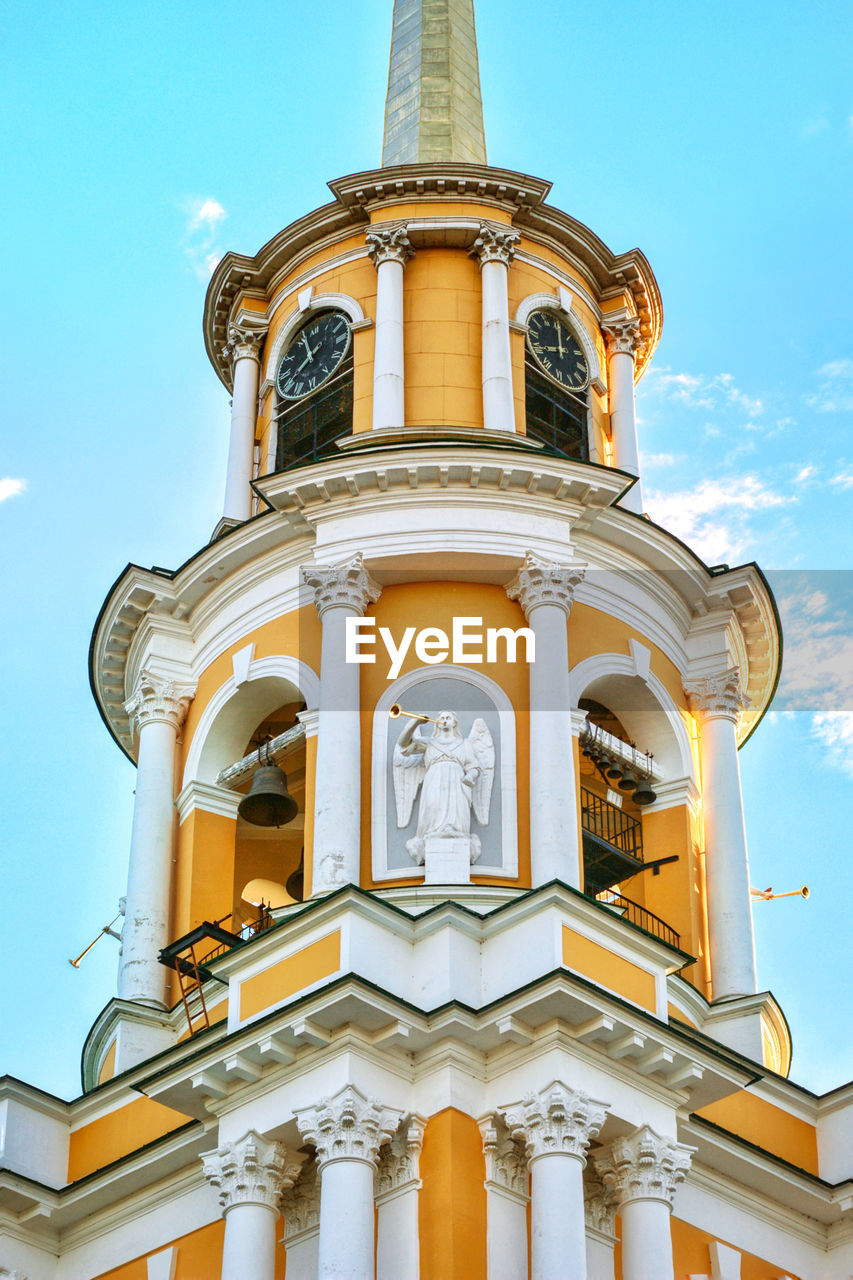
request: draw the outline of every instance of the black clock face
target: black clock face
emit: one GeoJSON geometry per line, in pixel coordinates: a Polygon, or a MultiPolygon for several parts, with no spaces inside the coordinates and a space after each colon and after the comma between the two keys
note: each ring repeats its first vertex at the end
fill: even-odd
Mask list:
{"type": "Polygon", "coordinates": [[[280,361],[276,377],[276,385],[279,396],[289,400],[299,399],[313,392],[334,373],[348,351],[350,340],[350,327],[344,315],[333,312],[323,314],[312,320],[301,329],[280,361]]]}
{"type": "Polygon", "coordinates": [[[578,391],[586,387],[589,381],[589,366],[578,342],[568,327],[554,311],[533,311],[528,320],[528,345],[537,364],[547,376],[566,389],[578,391]]]}

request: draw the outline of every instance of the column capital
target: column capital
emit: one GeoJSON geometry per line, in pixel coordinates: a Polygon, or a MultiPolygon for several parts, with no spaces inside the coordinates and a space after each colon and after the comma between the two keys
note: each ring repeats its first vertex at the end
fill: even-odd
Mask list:
{"type": "Polygon", "coordinates": [[[228,331],[228,339],[222,350],[222,358],[233,366],[239,359],[250,358],[260,364],[260,351],[267,334],[267,326],[243,324],[230,325],[228,331]]]}
{"type": "Polygon", "coordinates": [[[537,1094],[530,1094],[520,1103],[508,1108],[502,1108],[510,1134],[525,1144],[528,1163],[551,1154],[569,1155],[585,1162],[589,1142],[599,1132],[607,1113],[607,1104],[590,1098],[587,1094],[572,1089],[560,1081],[555,1081],[537,1094]]]}
{"type": "Polygon", "coordinates": [[[281,1197],[281,1208],[284,1215],[285,1225],[284,1239],[286,1244],[290,1244],[294,1238],[317,1229],[320,1216],[320,1184],[317,1161],[311,1157],[303,1166],[298,1177],[291,1186],[285,1188],[281,1197]]]}
{"type": "Polygon", "coordinates": [[[486,1167],[486,1181],[520,1199],[529,1200],[529,1173],[525,1143],[512,1135],[502,1117],[497,1114],[485,1116],[478,1122],[482,1136],[486,1167]]]}
{"type": "Polygon", "coordinates": [[[516,246],[520,238],[519,233],[511,229],[483,223],[480,227],[479,233],[469,253],[478,260],[481,268],[488,262],[498,262],[508,267],[514,258],[516,246]]]}
{"type": "Polygon", "coordinates": [[[385,262],[397,262],[403,267],[415,252],[408,237],[408,229],[406,224],[399,224],[393,228],[371,230],[365,235],[370,260],[377,269],[385,262]]]}
{"type": "Polygon", "coordinates": [[[196,685],[177,681],[142,668],[133,692],[123,706],[138,734],[146,724],[159,721],[169,723],[177,732],[182,725],[196,689],[196,685]]]}
{"type": "Polygon", "coordinates": [[[636,354],[644,349],[645,345],[640,333],[640,322],[638,317],[624,317],[619,319],[603,320],[601,327],[607,347],[608,355],[621,354],[627,354],[634,358],[636,354]]]}
{"type": "Polygon", "coordinates": [[[359,1160],[377,1167],[380,1147],[392,1139],[402,1114],[397,1110],[385,1107],[375,1099],[367,1099],[354,1086],[346,1086],[333,1096],[322,1099],[316,1106],[296,1112],[297,1127],[305,1142],[314,1145],[321,1174],[326,1165],[336,1160],[359,1160]]]}
{"type": "Polygon", "coordinates": [[[744,710],[751,705],[750,699],[742,692],[740,672],[736,666],[722,673],[704,677],[685,683],[684,689],[692,712],[700,722],[717,718],[727,719],[737,725],[744,710]]]}
{"type": "Polygon", "coordinates": [[[332,566],[312,565],[302,567],[302,582],[313,590],[317,611],[321,618],[326,610],[333,607],[349,607],[362,616],[369,603],[373,603],[379,598],[382,588],[372,577],[364,566],[363,557],[360,553],[344,563],[332,566]]]}
{"type": "Polygon", "coordinates": [[[615,1231],[616,1201],[612,1191],[602,1182],[593,1169],[587,1167],[583,1188],[585,1221],[587,1228],[609,1237],[614,1237],[615,1231]]]}
{"type": "Polygon", "coordinates": [[[419,1159],[423,1144],[423,1138],[426,1121],[421,1116],[413,1115],[403,1119],[391,1139],[390,1143],[383,1147],[379,1159],[376,1180],[376,1195],[380,1196],[399,1189],[417,1181],[419,1173],[419,1159]]]}
{"type": "Polygon", "coordinates": [[[676,1187],[684,1181],[695,1149],[662,1137],[648,1126],[643,1126],[627,1137],[616,1139],[604,1152],[595,1156],[595,1167],[605,1186],[612,1192],[619,1207],[630,1201],[641,1199],[660,1200],[672,1208],[676,1187]]]}
{"type": "Polygon", "coordinates": [[[266,1139],[254,1131],[249,1131],[238,1141],[221,1145],[218,1149],[202,1154],[204,1176],[218,1192],[221,1207],[225,1213],[237,1205],[260,1205],[278,1212],[282,1191],[295,1183],[301,1169],[302,1157],[291,1155],[282,1144],[266,1139]]]}
{"type": "Polygon", "coordinates": [[[573,604],[575,590],[584,577],[585,571],[583,567],[560,564],[539,559],[528,551],[523,564],[512,581],[505,587],[509,599],[518,601],[526,617],[539,605],[555,605],[563,609],[567,617],[573,604]]]}

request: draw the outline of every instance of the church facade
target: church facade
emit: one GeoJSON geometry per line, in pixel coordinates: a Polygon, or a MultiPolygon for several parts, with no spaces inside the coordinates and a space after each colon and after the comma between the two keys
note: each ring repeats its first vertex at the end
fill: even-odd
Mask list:
{"type": "Polygon", "coordinates": [[[224,511],[210,542],[174,572],[130,566],[111,589],[92,634],[91,683],[108,731],[138,767],[117,991],[83,1045],[83,1093],[69,1103],[7,1076],[0,1083],[0,1276],[32,1280],[341,1280],[840,1280],[853,1274],[853,1085],[818,1098],[789,1080],[790,1038],[782,1009],[756,983],[738,748],[769,708],[780,668],[780,627],[771,591],[756,565],[711,567],[643,514],[633,390],[659,340],[663,310],[653,271],[641,251],[615,254],[590,230],[548,203],[548,182],[486,163],[472,0],[396,0],[382,167],[330,182],[331,201],[283,230],[253,257],[228,253],[212,276],[203,314],[207,354],[233,401],[224,511]]]}

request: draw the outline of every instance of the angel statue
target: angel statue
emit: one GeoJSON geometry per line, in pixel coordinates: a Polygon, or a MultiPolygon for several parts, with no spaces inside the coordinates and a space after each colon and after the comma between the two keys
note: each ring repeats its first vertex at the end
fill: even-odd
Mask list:
{"type": "Polygon", "coordinates": [[[416,863],[423,864],[426,856],[426,841],[432,837],[467,840],[470,862],[476,862],[480,855],[481,845],[478,836],[470,832],[472,807],[477,820],[483,827],[488,824],[495,763],[495,747],[489,730],[482,718],[475,719],[469,736],[465,738],[460,734],[458,717],[452,709],[438,712],[432,735],[426,739],[415,733],[428,720],[426,716],[413,717],[399,736],[393,752],[393,773],[398,828],[405,828],[409,823],[417,791],[421,787],[417,834],[406,842],[407,851],[416,863]]]}

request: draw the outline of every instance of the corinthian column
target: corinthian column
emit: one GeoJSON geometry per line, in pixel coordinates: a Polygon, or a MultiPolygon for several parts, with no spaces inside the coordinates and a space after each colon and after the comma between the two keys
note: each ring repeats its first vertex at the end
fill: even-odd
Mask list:
{"type": "Polygon", "coordinates": [[[596,1168],[605,1185],[613,1194],[622,1225],[622,1280],[674,1280],[670,1219],[675,1189],[684,1180],[694,1150],[662,1137],[646,1125],[629,1137],[616,1139],[603,1154],[595,1157],[596,1168]]]}
{"type": "Polygon", "coordinates": [[[251,514],[251,485],[255,433],[257,417],[260,362],[260,352],[266,333],[266,328],[242,325],[230,327],[228,341],[223,350],[223,357],[231,362],[233,373],[233,384],[231,425],[223,517],[244,522],[251,514]]]}
{"type": "Polygon", "coordinates": [[[583,1174],[589,1142],[599,1132],[606,1115],[606,1105],[555,1080],[547,1089],[504,1111],[511,1135],[524,1143],[531,1176],[531,1280],[586,1280],[587,1272],[583,1174]]]}
{"type": "Polygon", "coordinates": [[[362,617],[369,603],[377,601],[382,588],[370,577],[360,554],[337,566],[310,566],[302,569],[303,580],[314,592],[315,603],[322,625],[321,667],[315,793],[312,894],[320,894],[346,883],[359,883],[361,824],[361,757],[359,664],[346,662],[346,618],[362,617]]]}
{"type": "Polygon", "coordinates": [[[166,1008],[167,970],[158,962],[159,952],[168,942],[174,823],[174,779],[177,736],[195,691],[194,685],[181,684],[143,669],[125,709],[138,736],[137,774],[118,988],[118,997],[166,1008]]]}
{"type": "Polygon", "coordinates": [[[518,601],[535,635],[535,661],[530,664],[530,817],[531,873],[533,887],[558,878],[576,889],[581,887],[581,863],[578,839],[578,813],[573,752],[567,623],[577,585],[582,581],[585,569],[538,560],[528,551],[524,564],[506,590],[510,599],[518,601]]]}
{"type": "Polygon", "coordinates": [[[384,1107],[375,1100],[367,1099],[354,1087],[348,1085],[331,1098],[323,1099],[317,1106],[296,1112],[297,1125],[304,1141],[315,1146],[321,1182],[318,1280],[368,1280],[375,1276],[374,1179],[382,1144],[390,1141],[401,1119],[401,1112],[384,1107]]]}
{"type": "Polygon", "coordinates": [[[280,1210],[280,1199],[285,1188],[291,1187],[299,1174],[303,1158],[290,1156],[283,1145],[266,1139],[251,1130],[242,1139],[202,1155],[204,1175],[217,1191],[225,1217],[225,1234],[221,1280],[275,1280],[276,1225],[280,1210]]]}
{"type": "Polygon", "coordinates": [[[614,460],[617,467],[639,478],[622,502],[622,506],[641,514],[644,509],[640,479],[635,403],[635,355],[643,346],[638,318],[631,317],[603,323],[602,328],[608,351],[611,432],[614,449],[614,460]]]}
{"type": "Polygon", "coordinates": [[[481,272],[482,304],[482,375],[484,427],[491,430],[515,431],[515,422],[509,328],[508,285],[508,270],[520,237],[517,232],[503,227],[483,224],[471,252],[479,261],[481,272]]]}
{"type": "Polygon", "coordinates": [[[701,772],[705,830],[707,903],[713,999],[719,999],[755,993],[756,979],[748,862],[737,745],[737,727],[741,714],[750,703],[741,690],[739,670],[734,668],[718,675],[702,678],[685,686],[691,709],[699,725],[701,772]]]}
{"type": "Polygon", "coordinates": [[[372,425],[374,429],[400,430],[405,424],[404,391],[403,285],[404,266],[413,253],[405,224],[388,229],[373,230],[367,233],[368,254],[377,270],[377,288],[372,425]]]}

